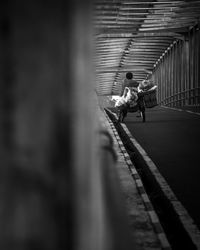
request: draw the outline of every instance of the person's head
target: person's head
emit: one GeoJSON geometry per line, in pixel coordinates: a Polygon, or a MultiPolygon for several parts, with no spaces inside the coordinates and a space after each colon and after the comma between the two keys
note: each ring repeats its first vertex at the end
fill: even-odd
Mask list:
{"type": "Polygon", "coordinates": [[[131,72],[127,72],[129,73],[126,73],[126,78],[130,80],[133,78],[133,74],[131,72]]]}

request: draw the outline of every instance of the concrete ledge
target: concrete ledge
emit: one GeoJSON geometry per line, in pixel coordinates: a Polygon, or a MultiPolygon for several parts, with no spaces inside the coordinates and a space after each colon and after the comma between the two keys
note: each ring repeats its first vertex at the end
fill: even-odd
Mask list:
{"type": "Polygon", "coordinates": [[[159,222],[159,220],[147,195],[144,188],[141,180],[134,166],[131,161],[127,152],[120,138],[118,133],[115,128],[113,123],[107,115],[101,111],[100,116],[101,122],[103,122],[105,127],[109,132],[111,134],[114,141],[115,151],[116,149],[118,159],[117,164],[117,170],[121,183],[122,188],[125,198],[131,232],[137,243],[138,249],[171,249],[171,248],[163,230],[159,222]]]}

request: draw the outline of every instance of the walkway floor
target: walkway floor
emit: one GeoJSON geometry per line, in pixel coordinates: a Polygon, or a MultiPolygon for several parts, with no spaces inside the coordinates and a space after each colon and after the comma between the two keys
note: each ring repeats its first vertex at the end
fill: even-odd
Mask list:
{"type": "Polygon", "coordinates": [[[131,232],[132,233],[137,245],[137,249],[153,250],[164,249],[171,249],[166,247],[169,244],[166,241],[165,234],[164,236],[163,232],[160,238],[156,231],[154,230],[154,226],[151,219],[152,211],[150,214],[147,210],[144,200],[141,195],[139,191],[138,186],[139,180],[135,181],[130,172],[129,167],[127,163],[127,154],[121,140],[120,140],[117,132],[107,116],[100,110],[99,114],[102,123],[105,128],[109,131],[112,136],[114,143],[115,149],[117,153],[118,158],[117,165],[117,171],[121,182],[121,186],[123,191],[126,202],[127,209],[131,232]]]}
{"type": "Polygon", "coordinates": [[[200,153],[199,149],[200,143],[200,114],[190,113],[185,111],[156,107],[158,108],[148,109],[146,115],[147,123],[142,123],[140,118],[136,118],[136,113],[129,113],[125,120],[125,123],[131,133],[144,149],[156,165],[160,172],[162,174],[177,197],[181,202],[194,220],[197,226],[200,228],[200,201],[199,197],[200,183],[200,153]]]}

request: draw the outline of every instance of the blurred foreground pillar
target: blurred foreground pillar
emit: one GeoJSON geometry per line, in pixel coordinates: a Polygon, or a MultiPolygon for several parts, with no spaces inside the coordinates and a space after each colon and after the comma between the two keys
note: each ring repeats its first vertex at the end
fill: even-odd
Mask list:
{"type": "Polygon", "coordinates": [[[100,148],[99,141],[100,140],[96,101],[93,91],[93,84],[91,72],[91,42],[90,3],[86,1],[39,1],[11,0],[0,5],[0,88],[0,199],[1,204],[0,215],[0,249],[9,250],[37,249],[104,250],[125,249],[116,243],[120,240],[115,238],[112,230],[116,224],[110,218],[111,213],[109,205],[110,199],[106,198],[107,191],[103,176],[107,176],[102,168],[105,162],[111,167],[114,163],[112,157],[105,155],[100,148]]]}

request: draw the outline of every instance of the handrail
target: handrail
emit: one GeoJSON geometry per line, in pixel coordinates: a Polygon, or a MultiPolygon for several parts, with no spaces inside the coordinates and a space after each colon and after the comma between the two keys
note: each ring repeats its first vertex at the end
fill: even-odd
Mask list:
{"type": "Polygon", "coordinates": [[[192,100],[192,99],[200,97],[200,87],[196,87],[194,88],[188,89],[174,94],[174,95],[169,96],[166,98],[159,102],[159,104],[166,104],[166,105],[170,104],[175,103],[186,100],[189,101],[187,100],[192,100]],[[176,99],[174,98],[178,98],[177,100],[173,100],[171,99],[176,99]],[[184,96],[181,99],[181,97],[183,94],[184,96]]]}

